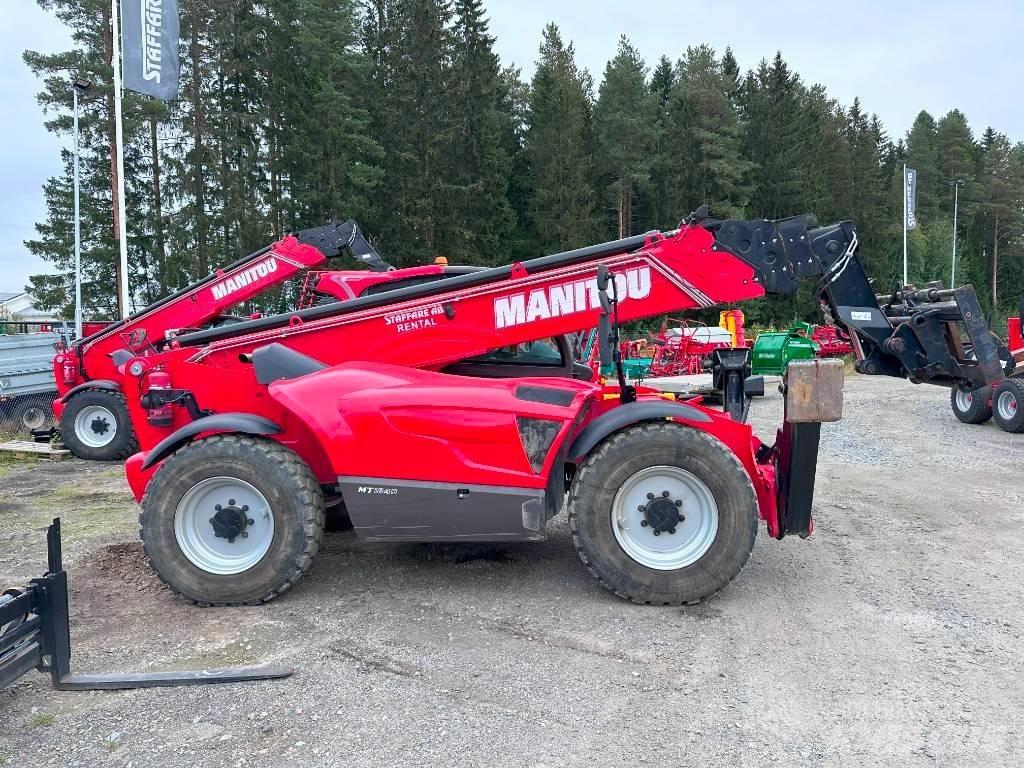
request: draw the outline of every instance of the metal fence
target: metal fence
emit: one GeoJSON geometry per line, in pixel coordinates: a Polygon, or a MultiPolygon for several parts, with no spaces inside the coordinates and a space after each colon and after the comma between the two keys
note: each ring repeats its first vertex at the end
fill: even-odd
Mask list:
{"type": "Polygon", "coordinates": [[[0,325],[0,436],[4,439],[28,439],[32,430],[47,428],[54,425],[52,405],[57,396],[57,392],[53,369],[53,359],[57,353],[57,344],[70,342],[71,336],[67,328],[59,324],[24,323],[3,321],[0,325]]]}

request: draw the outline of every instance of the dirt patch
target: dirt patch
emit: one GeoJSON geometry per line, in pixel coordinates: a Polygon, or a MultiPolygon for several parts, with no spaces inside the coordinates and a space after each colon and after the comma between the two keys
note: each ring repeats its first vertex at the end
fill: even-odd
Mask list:
{"type": "Polygon", "coordinates": [[[78,588],[96,586],[104,590],[117,589],[137,593],[148,593],[166,590],[146,561],[142,543],[138,541],[134,541],[104,546],[86,555],[72,572],[70,577],[78,588]]]}

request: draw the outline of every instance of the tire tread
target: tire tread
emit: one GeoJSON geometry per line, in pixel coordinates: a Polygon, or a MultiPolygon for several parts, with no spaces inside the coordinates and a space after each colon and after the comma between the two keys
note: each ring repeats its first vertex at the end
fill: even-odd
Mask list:
{"type": "Polygon", "coordinates": [[[579,502],[580,491],[589,481],[589,475],[596,471],[595,466],[601,464],[606,457],[638,430],[643,431],[652,436],[660,433],[668,435],[674,430],[687,429],[694,440],[705,442],[728,457],[746,480],[747,489],[752,499],[756,500],[756,493],[745,468],[736,456],[722,445],[716,438],[704,432],[666,421],[651,421],[621,430],[606,438],[587,458],[577,471],[570,490],[567,505],[569,526],[575,550],[590,573],[598,582],[618,596],[640,605],[693,605],[701,602],[723,588],[737,576],[747,561],[755,543],[758,527],[753,525],[744,548],[746,553],[740,566],[726,583],[693,599],[677,601],[653,601],[639,597],[609,583],[593,565],[588,556],[580,535],[579,520],[580,515],[579,502]]]}
{"type": "MultiPolygon", "coordinates": [[[[197,450],[209,450],[211,445],[238,446],[248,445],[264,454],[265,458],[280,465],[294,482],[293,490],[306,514],[303,520],[303,545],[290,570],[282,575],[278,583],[258,598],[246,601],[200,601],[179,590],[164,578],[158,569],[153,568],[164,585],[179,598],[201,607],[235,607],[245,605],[259,605],[275,598],[287,591],[310,569],[321,544],[325,526],[325,509],[319,484],[309,468],[295,453],[270,440],[235,434],[222,434],[190,443],[167,459],[163,469],[172,469],[175,460],[197,450]]],[[[162,475],[158,472],[152,479],[141,502],[141,509],[145,509],[147,500],[158,493],[162,475]]],[[[143,511],[138,516],[139,532],[147,562],[151,565],[151,552],[143,530],[143,511]]]]}

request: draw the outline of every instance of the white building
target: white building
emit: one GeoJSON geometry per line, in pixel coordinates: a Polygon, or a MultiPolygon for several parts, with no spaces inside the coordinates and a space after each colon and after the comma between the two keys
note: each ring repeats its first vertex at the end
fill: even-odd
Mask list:
{"type": "Polygon", "coordinates": [[[0,318],[8,319],[26,322],[41,323],[51,322],[59,320],[52,311],[45,311],[36,309],[29,294],[23,292],[0,292],[0,318]]]}

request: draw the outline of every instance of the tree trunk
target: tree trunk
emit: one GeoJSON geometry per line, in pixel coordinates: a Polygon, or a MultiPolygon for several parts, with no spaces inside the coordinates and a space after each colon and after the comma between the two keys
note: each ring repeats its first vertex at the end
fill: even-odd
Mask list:
{"type": "Polygon", "coordinates": [[[618,238],[620,239],[624,238],[625,224],[625,208],[626,186],[624,180],[620,185],[620,191],[618,205],[618,238]]]}
{"type": "Polygon", "coordinates": [[[153,221],[154,239],[157,273],[161,296],[166,295],[168,286],[165,258],[165,249],[163,225],[160,180],[160,170],[157,128],[157,119],[155,114],[150,114],[150,121],[151,161],[152,170],[153,206],[153,221]]]}
{"type": "Polygon", "coordinates": [[[997,286],[998,264],[999,219],[996,215],[994,225],[993,249],[991,281],[992,299],[992,308],[994,312],[997,308],[998,304],[997,286]]]}

